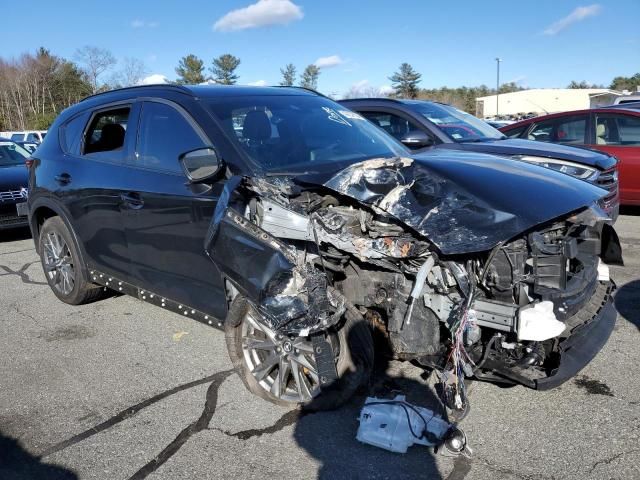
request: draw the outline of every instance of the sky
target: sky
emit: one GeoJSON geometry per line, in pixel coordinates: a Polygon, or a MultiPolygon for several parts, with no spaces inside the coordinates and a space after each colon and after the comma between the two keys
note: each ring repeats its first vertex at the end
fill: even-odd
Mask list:
{"type": "Polygon", "coordinates": [[[501,58],[501,82],[514,82],[530,88],[564,87],[572,80],[608,85],[614,76],[628,76],[640,71],[640,0],[603,0],[599,2],[563,0],[539,0],[527,2],[493,0],[448,2],[421,0],[382,1],[316,0],[167,0],[163,2],[148,0],[114,0],[99,2],[68,0],[61,2],[22,0],[20,11],[30,14],[10,20],[6,17],[0,32],[0,56],[7,59],[43,46],[56,54],[73,60],[75,51],[86,44],[109,49],[116,58],[133,57],[143,61],[150,77],[176,79],[175,69],[181,57],[192,53],[202,58],[208,68],[213,58],[229,52],[242,60],[237,72],[242,84],[277,84],[281,79],[280,68],[289,63],[295,64],[300,74],[307,65],[314,63],[320,67],[319,90],[327,94],[341,95],[350,89],[386,89],[390,84],[389,78],[402,62],[409,62],[422,76],[421,88],[490,85],[496,84],[496,57],[501,58]]]}

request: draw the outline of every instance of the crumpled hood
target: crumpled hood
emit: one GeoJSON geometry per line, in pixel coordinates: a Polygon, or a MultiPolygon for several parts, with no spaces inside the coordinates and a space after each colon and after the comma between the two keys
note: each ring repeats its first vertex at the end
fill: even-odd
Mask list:
{"type": "Polygon", "coordinates": [[[412,158],[374,159],[350,165],[336,172],[308,173],[294,177],[296,182],[321,184],[334,191],[353,198],[371,207],[380,213],[391,215],[426,237],[444,254],[459,254],[489,250],[502,241],[506,241],[535,226],[590,205],[606,194],[604,190],[561,173],[523,162],[485,155],[433,150],[412,158]]]}
{"type": "Polygon", "coordinates": [[[446,143],[438,145],[435,149],[458,150],[506,156],[521,155],[538,156],[576,162],[604,170],[611,168],[615,165],[616,161],[613,157],[591,149],[522,139],[505,139],[492,141],[461,143],[446,143]]]}

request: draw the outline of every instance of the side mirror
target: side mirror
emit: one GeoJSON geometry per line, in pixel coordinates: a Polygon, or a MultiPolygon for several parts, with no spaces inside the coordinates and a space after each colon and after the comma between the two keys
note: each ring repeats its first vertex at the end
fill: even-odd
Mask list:
{"type": "Polygon", "coordinates": [[[403,136],[400,141],[406,146],[411,149],[418,149],[430,146],[434,144],[433,139],[428,134],[423,131],[417,130],[412,130],[403,136]]]}
{"type": "Polygon", "coordinates": [[[180,155],[179,160],[184,171],[189,180],[193,183],[202,183],[212,178],[218,173],[222,166],[222,162],[216,151],[213,147],[206,147],[187,152],[180,155]]]}

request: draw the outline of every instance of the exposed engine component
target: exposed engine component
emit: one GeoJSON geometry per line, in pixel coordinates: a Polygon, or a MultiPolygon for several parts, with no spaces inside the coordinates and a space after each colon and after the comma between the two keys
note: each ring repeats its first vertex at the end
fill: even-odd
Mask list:
{"type": "Polygon", "coordinates": [[[608,221],[598,211],[586,211],[522,234],[507,242],[501,241],[489,251],[471,255],[445,255],[428,240],[397,220],[399,208],[408,208],[407,185],[390,190],[370,204],[359,203],[335,193],[366,184],[373,199],[375,182],[389,163],[370,163],[333,179],[335,191],[319,189],[302,189],[279,178],[278,186],[265,179],[245,185],[251,199],[233,208],[229,207],[219,223],[211,251],[235,250],[235,255],[216,259],[218,266],[263,314],[269,328],[287,335],[307,336],[338,324],[346,308],[355,308],[371,320],[387,339],[390,353],[397,358],[415,360],[440,372],[447,405],[462,416],[468,407],[464,379],[472,376],[493,381],[520,383],[536,388],[562,380],[557,374],[565,340],[585,323],[586,316],[577,315],[592,301],[595,315],[605,303],[612,288],[598,255],[605,250],[602,240],[608,221]],[[242,278],[233,278],[241,270],[242,278]]]}

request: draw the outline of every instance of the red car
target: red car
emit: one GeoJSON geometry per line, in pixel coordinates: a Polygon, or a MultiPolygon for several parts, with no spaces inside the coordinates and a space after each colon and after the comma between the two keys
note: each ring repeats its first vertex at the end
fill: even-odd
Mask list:
{"type": "Polygon", "coordinates": [[[582,146],[603,151],[618,158],[620,203],[624,205],[640,205],[640,110],[616,107],[605,107],[586,110],[573,111],[547,115],[524,120],[499,129],[510,138],[519,138],[577,146],[582,146]]]}

